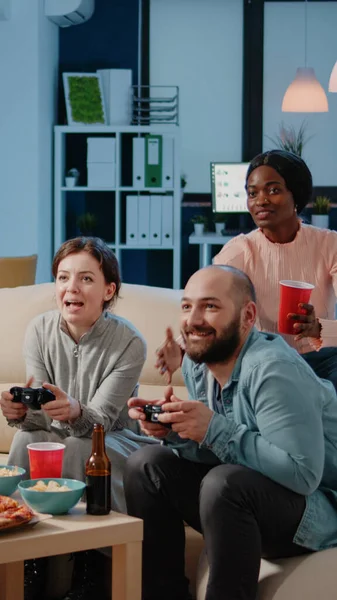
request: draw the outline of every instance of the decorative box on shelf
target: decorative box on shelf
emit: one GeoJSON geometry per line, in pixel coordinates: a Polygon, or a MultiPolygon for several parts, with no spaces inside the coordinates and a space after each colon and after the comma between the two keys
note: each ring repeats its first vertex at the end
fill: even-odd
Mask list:
{"type": "Polygon", "coordinates": [[[116,181],[116,142],[115,137],[89,137],[87,140],[87,173],[88,187],[107,188],[115,187],[116,181]]]}

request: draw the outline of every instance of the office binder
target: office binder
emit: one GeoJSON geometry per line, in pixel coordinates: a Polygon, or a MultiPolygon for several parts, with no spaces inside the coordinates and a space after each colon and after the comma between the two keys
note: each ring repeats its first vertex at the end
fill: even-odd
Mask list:
{"type": "Polygon", "coordinates": [[[144,189],[145,185],[145,138],[135,137],[133,139],[133,186],[137,189],[144,189]]]}
{"type": "Polygon", "coordinates": [[[138,196],[138,245],[149,246],[150,222],[150,196],[138,196]]]}
{"type": "Polygon", "coordinates": [[[150,198],[150,245],[157,246],[162,244],[162,224],[161,220],[162,216],[162,196],[155,195],[151,195],[150,198]]]}
{"type": "Polygon", "coordinates": [[[173,245],[173,196],[169,195],[164,195],[166,196],[162,196],[162,245],[169,246],[173,245]]]}
{"type": "Polygon", "coordinates": [[[138,245],[138,199],[137,195],[131,195],[126,197],[126,245],[138,245]]]}
{"type": "Polygon", "coordinates": [[[172,137],[164,135],[162,141],[162,188],[173,188],[174,184],[174,141],[172,137]]]}
{"type": "Polygon", "coordinates": [[[162,135],[145,135],[145,187],[162,187],[162,135]]]}

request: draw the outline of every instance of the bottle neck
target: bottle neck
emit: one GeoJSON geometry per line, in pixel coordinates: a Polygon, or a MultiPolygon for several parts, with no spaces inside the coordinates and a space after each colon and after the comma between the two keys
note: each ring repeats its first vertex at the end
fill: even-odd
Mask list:
{"type": "Polygon", "coordinates": [[[92,438],[92,454],[99,455],[104,455],[105,453],[105,446],[104,431],[103,426],[95,426],[92,438]]]}

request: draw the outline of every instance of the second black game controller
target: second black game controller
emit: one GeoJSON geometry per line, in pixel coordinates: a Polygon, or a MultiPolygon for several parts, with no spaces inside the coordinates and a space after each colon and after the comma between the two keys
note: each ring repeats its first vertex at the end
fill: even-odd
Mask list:
{"type": "Polygon", "coordinates": [[[158,405],[148,404],[143,407],[143,411],[145,415],[145,420],[153,423],[157,423],[164,426],[168,428],[171,428],[171,423],[164,423],[160,421],[158,421],[158,416],[165,413],[165,411],[163,411],[161,406],[158,405]]]}
{"type": "Polygon", "coordinates": [[[55,395],[49,390],[43,387],[39,388],[26,388],[15,386],[10,389],[10,392],[13,396],[13,402],[19,402],[23,404],[29,408],[33,410],[40,410],[42,405],[47,403],[55,399],[55,395]]]}

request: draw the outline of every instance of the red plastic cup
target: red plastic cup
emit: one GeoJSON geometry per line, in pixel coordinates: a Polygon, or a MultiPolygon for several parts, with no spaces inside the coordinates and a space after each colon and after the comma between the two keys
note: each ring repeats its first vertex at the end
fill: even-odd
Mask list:
{"type": "Polygon", "coordinates": [[[311,293],[315,286],[306,282],[287,280],[283,280],[279,282],[280,284],[280,298],[278,322],[278,330],[280,333],[296,335],[293,328],[294,324],[301,321],[286,318],[289,313],[306,314],[306,310],[299,308],[299,304],[309,302],[311,293]]]}
{"type": "Polygon", "coordinates": [[[62,474],[62,468],[65,445],[60,443],[42,442],[29,444],[27,446],[29,456],[30,470],[30,475],[31,479],[52,478],[61,478],[62,474]]]}

